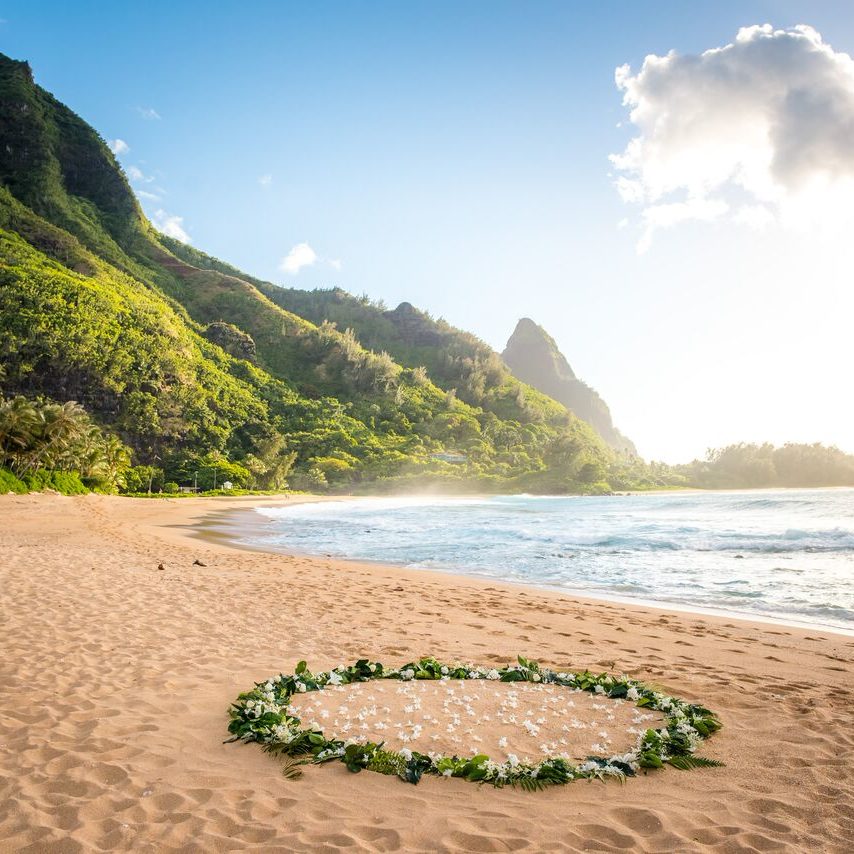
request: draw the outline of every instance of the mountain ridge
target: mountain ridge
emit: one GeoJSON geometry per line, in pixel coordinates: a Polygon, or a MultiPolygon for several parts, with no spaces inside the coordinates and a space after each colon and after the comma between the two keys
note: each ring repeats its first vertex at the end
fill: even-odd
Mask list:
{"type": "Polygon", "coordinates": [[[254,485],[272,485],[271,476],[293,464],[294,482],[311,487],[400,479],[425,483],[435,477],[515,489],[586,490],[608,488],[594,485],[610,463],[611,452],[589,426],[543,394],[507,378],[482,407],[464,400],[469,391],[436,385],[426,370],[401,364],[387,352],[365,347],[354,332],[289,311],[277,288],[158,233],[145,217],[121,167],[99,133],[34,82],[29,65],[0,56],[0,323],[5,393],[62,399],[80,397],[99,424],[118,433],[141,463],[159,463],[174,479],[183,479],[204,460],[219,458],[239,465],[254,485]],[[446,463],[447,452],[462,465],[446,463]]]}
{"type": "Polygon", "coordinates": [[[607,443],[619,453],[634,457],[638,455],[633,443],[614,426],[609,407],[595,390],[578,378],[553,338],[539,325],[529,318],[523,317],[518,322],[502,354],[503,359],[517,377],[562,404],[592,426],[607,443]]]}

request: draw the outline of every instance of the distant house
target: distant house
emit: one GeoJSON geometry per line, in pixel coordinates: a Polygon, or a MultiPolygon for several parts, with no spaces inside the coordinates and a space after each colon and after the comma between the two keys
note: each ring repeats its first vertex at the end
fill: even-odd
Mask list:
{"type": "Polygon", "coordinates": [[[468,457],[464,454],[452,452],[443,452],[441,453],[435,453],[431,455],[432,458],[441,461],[453,464],[464,464],[468,462],[468,457]]]}
{"type": "Polygon", "coordinates": [[[233,489],[233,483],[227,480],[222,483],[221,488],[224,490],[229,490],[233,489]]]}
{"type": "Polygon", "coordinates": [[[179,486],[179,493],[194,493],[199,491],[197,487],[185,486],[179,486]]]}

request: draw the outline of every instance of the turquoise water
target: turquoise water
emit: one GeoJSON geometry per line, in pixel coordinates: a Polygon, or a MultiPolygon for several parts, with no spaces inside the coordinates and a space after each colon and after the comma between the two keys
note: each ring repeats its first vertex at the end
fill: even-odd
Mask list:
{"type": "Polygon", "coordinates": [[[268,549],[384,562],[549,587],[587,596],[700,608],[748,617],[768,617],[828,628],[854,630],[854,489],[827,489],[655,494],[605,497],[369,498],[258,509],[265,523],[241,541],[268,549]]]}

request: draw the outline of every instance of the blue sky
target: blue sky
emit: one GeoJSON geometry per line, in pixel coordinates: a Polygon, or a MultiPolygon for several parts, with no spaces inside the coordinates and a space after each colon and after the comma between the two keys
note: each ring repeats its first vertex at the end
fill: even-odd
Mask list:
{"type": "Polygon", "coordinates": [[[500,351],[519,317],[531,316],[551,332],[578,373],[606,398],[619,425],[648,457],[677,461],[703,454],[706,448],[740,440],[830,441],[854,452],[854,413],[845,391],[852,353],[845,314],[854,308],[841,268],[850,261],[840,241],[775,225],[757,232],[734,221],[689,221],[657,232],[648,251],[638,254],[642,212],[616,192],[610,155],[621,152],[636,132],[614,81],[615,68],[627,62],[636,73],[647,54],[694,54],[732,42],[740,27],[768,22],[779,28],[810,23],[836,51],[854,52],[854,12],[847,3],[520,3],[137,3],[0,3],[0,51],[32,63],[37,80],[109,138],[127,143],[119,156],[151,217],[180,225],[196,246],[256,275],[296,288],[339,286],[395,305],[405,299],[483,337],[500,351]],[[293,246],[309,243],[317,259],[294,275],[280,267],[293,246]]]}

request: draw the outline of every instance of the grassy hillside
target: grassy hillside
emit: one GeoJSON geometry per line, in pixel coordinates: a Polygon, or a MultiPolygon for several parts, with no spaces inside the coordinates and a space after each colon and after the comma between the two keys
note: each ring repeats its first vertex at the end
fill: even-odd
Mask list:
{"type": "Polygon", "coordinates": [[[555,402],[515,381],[502,365],[479,353],[477,338],[453,331],[460,344],[448,347],[448,363],[417,358],[417,340],[410,354],[371,346],[375,339],[322,322],[306,307],[294,312],[277,289],[158,234],[144,217],[116,160],[95,130],[34,83],[28,65],[0,57],[0,323],[4,394],[80,401],[100,425],[117,433],[133,450],[136,462],[164,466],[167,477],[185,481],[198,466],[237,464],[254,486],[277,485],[293,465],[292,482],[306,485],[359,483],[397,477],[421,483],[432,478],[477,479],[482,486],[534,488],[539,480],[562,489],[594,488],[611,456],[592,430],[555,402]],[[450,384],[466,358],[468,385],[450,384]],[[435,456],[451,452],[453,463],[435,456]]]}
{"type": "MultiPolygon", "coordinates": [[[[391,312],[364,297],[356,297],[338,288],[308,291],[281,287],[251,277],[256,288],[274,304],[319,326],[327,325],[354,338],[371,351],[386,353],[402,366],[425,373],[438,386],[446,391],[453,391],[460,400],[506,419],[529,423],[541,422],[560,423],[566,420],[565,407],[513,376],[496,352],[475,336],[404,303],[391,312]]],[[[168,238],[161,240],[175,254],[197,267],[247,279],[240,271],[195,249],[168,238]]]]}

